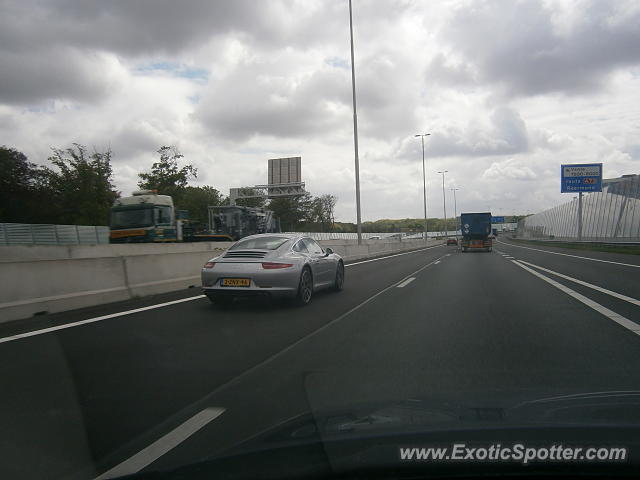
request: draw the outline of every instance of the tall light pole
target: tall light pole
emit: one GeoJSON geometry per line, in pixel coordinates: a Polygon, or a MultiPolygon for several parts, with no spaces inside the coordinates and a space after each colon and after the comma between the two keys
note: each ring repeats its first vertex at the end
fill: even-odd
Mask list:
{"type": "Polygon", "coordinates": [[[446,170],[444,171],[440,171],[436,173],[441,174],[442,174],[442,182],[443,200],[443,204],[445,232],[445,238],[448,238],[447,222],[446,209],[446,205],[445,184],[445,175],[448,171],[446,170]]]}
{"type": "Polygon", "coordinates": [[[352,2],[349,0],[349,14],[350,36],[351,64],[352,88],[353,113],[354,135],[354,152],[355,174],[356,203],[357,215],[357,232],[358,244],[362,244],[362,232],[361,217],[360,194],[359,167],[358,144],[357,115],[356,100],[356,89],[355,76],[354,53],[353,31],[352,12],[352,2]]]}
{"type": "Polygon", "coordinates": [[[454,217],[456,221],[456,237],[457,235],[458,226],[457,219],[457,206],[456,191],[457,191],[461,188],[452,188],[450,189],[453,193],[454,197],[454,217]]]}
{"type": "Polygon", "coordinates": [[[428,230],[427,209],[427,205],[426,182],[425,157],[424,142],[424,137],[430,135],[430,133],[426,133],[424,134],[416,134],[415,137],[421,137],[422,149],[422,158],[423,180],[423,185],[424,207],[424,234],[425,242],[427,239],[428,230]]]}

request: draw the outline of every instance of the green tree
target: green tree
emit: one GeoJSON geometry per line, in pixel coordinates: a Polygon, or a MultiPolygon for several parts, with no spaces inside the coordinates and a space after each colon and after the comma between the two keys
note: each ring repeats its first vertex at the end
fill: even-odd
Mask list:
{"type": "Polygon", "coordinates": [[[40,195],[38,196],[40,180],[40,169],[34,164],[29,162],[26,156],[21,151],[3,145],[0,149],[0,222],[29,223],[33,221],[34,215],[38,214],[40,195]]]}
{"type": "Polygon", "coordinates": [[[53,209],[48,211],[49,223],[88,225],[108,225],[110,209],[114,201],[119,195],[112,183],[111,151],[88,153],[85,146],[75,143],[72,147],[65,149],[52,148],[53,154],[49,160],[57,170],[44,167],[41,171],[41,187],[52,195],[48,202],[53,205],[53,209]]]}
{"type": "Polygon", "coordinates": [[[137,185],[143,189],[157,189],[159,194],[168,195],[173,196],[174,204],[179,205],[188,185],[188,180],[197,178],[197,169],[189,164],[179,168],[178,162],[183,156],[179,152],[175,146],[162,146],[157,152],[160,156],[160,160],[152,165],[150,172],[138,173],[140,180],[137,185]]]}
{"type": "Polygon", "coordinates": [[[180,204],[176,206],[180,209],[188,210],[190,219],[203,224],[208,224],[208,207],[213,206],[222,205],[226,199],[219,191],[211,186],[203,186],[199,187],[187,186],[181,198],[180,204]]]}
{"type": "Polygon", "coordinates": [[[318,197],[322,207],[322,220],[327,227],[330,232],[334,230],[335,216],[334,218],[335,211],[335,207],[337,203],[338,199],[335,195],[327,194],[318,197]]]}
{"type": "Polygon", "coordinates": [[[334,216],[334,211],[337,201],[337,197],[329,194],[326,194],[319,197],[309,197],[306,205],[305,218],[305,229],[312,231],[329,232],[333,230],[334,216]]]}
{"type": "Polygon", "coordinates": [[[275,198],[270,201],[267,208],[275,213],[280,220],[281,228],[284,231],[300,231],[310,216],[309,211],[310,210],[311,196],[308,192],[303,195],[294,197],[285,197],[275,198]]]}
{"type": "Polygon", "coordinates": [[[309,203],[305,213],[305,217],[304,219],[305,225],[304,229],[311,231],[317,231],[324,232],[325,223],[323,220],[323,207],[322,203],[319,198],[312,198],[309,203]]]}
{"type": "Polygon", "coordinates": [[[339,233],[354,233],[357,231],[357,227],[355,223],[335,222],[333,224],[333,231],[339,233]]]}

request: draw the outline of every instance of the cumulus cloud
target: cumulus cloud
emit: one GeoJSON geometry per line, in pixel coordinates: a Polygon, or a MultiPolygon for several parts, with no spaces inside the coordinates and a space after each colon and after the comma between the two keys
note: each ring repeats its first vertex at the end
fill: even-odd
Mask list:
{"type": "MultiPolygon", "coordinates": [[[[448,157],[452,156],[469,157],[480,157],[496,155],[506,155],[525,152],[529,149],[529,141],[526,125],[519,113],[508,107],[499,107],[489,113],[486,119],[477,119],[463,126],[455,125],[448,125],[434,130],[426,140],[425,149],[429,157],[448,157]]],[[[395,157],[402,160],[415,159],[421,148],[418,141],[408,138],[401,143],[395,157]]]]}
{"type": "Polygon", "coordinates": [[[231,2],[220,0],[192,0],[185,2],[176,2],[168,0],[141,0],[133,2],[104,2],[100,0],[56,0],[27,0],[19,2],[8,2],[3,8],[0,32],[0,44],[6,49],[22,52],[38,49],[43,45],[82,45],[88,48],[113,51],[121,55],[140,55],[155,52],[177,53],[205,41],[212,35],[223,35],[231,31],[259,32],[263,35],[277,28],[268,12],[270,6],[265,2],[253,2],[249,0],[235,0],[231,2]],[[29,34],[37,31],[37,35],[29,34]]]}
{"type": "Polygon", "coordinates": [[[636,65],[640,62],[640,9],[635,1],[604,2],[596,0],[574,0],[564,10],[558,2],[504,1],[492,0],[481,2],[468,2],[459,6],[441,33],[448,48],[464,61],[465,65],[452,66],[437,57],[431,67],[435,80],[446,81],[454,77],[465,83],[479,82],[499,85],[508,95],[537,95],[553,92],[574,95],[603,88],[611,72],[623,66],[636,65]]]}
{"type": "Polygon", "coordinates": [[[204,123],[207,128],[222,138],[239,141],[257,135],[268,135],[278,137],[296,137],[330,132],[348,123],[349,85],[348,73],[341,69],[324,65],[312,72],[284,70],[282,62],[277,61],[269,64],[259,63],[247,63],[240,65],[225,78],[208,89],[195,113],[195,117],[204,123]]]}
{"type": "Polygon", "coordinates": [[[624,146],[625,153],[627,153],[630,157],[636,161],[640,161],[640,144],[632,144],[625,147],[624,146]]]}
{"type": "Polygon", "coordinates": [[[484,179],[504,181],[505,180],[536,180],[538,177],[530,167],[521,164],[512,158],[498,162],[493,162],[489,168],[484,172],[482,176],[484,179]]]}
{"type": "Polygon", "coordinates": [[[5,67],[0,70],[0,102],[7,104],[33,104],[52,99],[71,99],[87,102],[96,102],[119,91],[124,71],[115,56],[104,53],[88,51],[80,47],[43,47],[39,50],[30,54],[9,52],[0,48],[0,63],[5,67]]]}
{"type": "Polygon", "coordinates": [[[545,149],[558,151],[569,146],[574,140],[571,136],[551,130],[544,128],[532,131],[530,135],[532,142],[536,147],[545,149]]]}
{"type": "Polygon", "coordinates": [[[472,86],[478,84],[478,72],[474,70],[474,65],[468,62],[464,59],[456,60],[454,55],[445,55],[442,53],[438,53],[429,62],[425,70],[425,82],[435,82],[441,85],[458,88],[466,86],[472,86]]]}
{"type": "MultiPolygon", "coordinates": [[[[208,183],[225,192],[231,187],[264,183],[268,157],[303,155],[303,178],[312,194],[338,194],[337,219],[355,219],[348,6],[346,1],[304,0],[216,0],[109,2],[98,0],[4,0],[0,20],[0,132],[2,143],[19,148],[35,163],[45,163],[51,147],[64,147],[76,141],[99,149],[112,147],[117,188],[126,193],[135,188],[138,172],[149,168],[160,145],[175,144],[201,172],[196,184],[208,183]]],[[[529,212],[564,200],[557,190],[558,163],[603,161],[608,172],[638,173],[640,80],[638,31],[640,6],[634,1],[601,2],[594,0],[412,2],[408,0],[358,0],[353,4],[363,218],[422,216],[421,147],[414,133],[431,132],[426,142],[428,206],[441,205],[442,195],[436,170],[448,169],[446,187],[462,186],[457,198],[460,210],[502,205],[516,213],[529,212]]]]}

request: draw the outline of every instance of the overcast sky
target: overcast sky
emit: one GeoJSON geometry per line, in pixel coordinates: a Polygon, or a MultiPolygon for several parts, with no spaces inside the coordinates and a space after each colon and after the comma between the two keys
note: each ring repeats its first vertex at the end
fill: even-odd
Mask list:
{"type": "MultiPolygon", "coordinates": [[[[175,145],[200,172],[195,185],[212,185],[227,195],[229,187],[267,183],[267,158],[301,156],[303,180],[313,195],[328,193],[338,196],[337,220],[355,221],[353,134],[347,0],[217,1],[0,0],[0,143],[23,151],[33,163],[45,164],[51,147],[66,147],[75,141],[100,150],[112,148],[116,187],[126,195],[136,188],[137,173],[150,167],[161,145],[175,145]]],[[[636,1],[461,1],[353,0],[363,219],[422,217],[422,174],[420,141],[413,134],[431,132],[425,143],[429,216],[442,216],[442,177],[435,172],[446,169],[447,208],[451,216],[453,199],[450,188],[457,187],[458,212],[491,209],[496,214],[534,213],[571,199],[559,193],[560,163],[603,162],[605,178],[640,172],[640,3],[636,1]]]]}

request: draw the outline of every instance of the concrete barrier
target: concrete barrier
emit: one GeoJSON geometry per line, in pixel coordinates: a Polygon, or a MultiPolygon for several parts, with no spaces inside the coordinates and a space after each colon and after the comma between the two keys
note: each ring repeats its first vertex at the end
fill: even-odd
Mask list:
{"type": "MultiPolygon", "coordinates": [[[[172,291],[200,285],[200,269],[207,260],[220,254],[233,243],[227,242],[203,242],[186,244],[121,244],[86,246],[0,246],[0,322],[26,318],[41,312],[52,313],[172,291]]],[[[426,243],[422,240],[389,241],[369,240],[358,246],[357,240],[329,240],[318,242],[325,246],[329,246],[347,262],[370,258],[392,252],[406,251],[424,247],[426,243]]],[[[427,245],[437,245],[442,241],[429,241],[427,245]]]]}
{"type": "Polygon", "coordinates": [[[28,317],[39,312],[52,313],[117,301],[199,285],[200,269],[207,260],[221,253],[233,243],[230,242],[205,242],[189,244],[157,244],[74,246],[0,246],[0,322],[28,317]]]}

